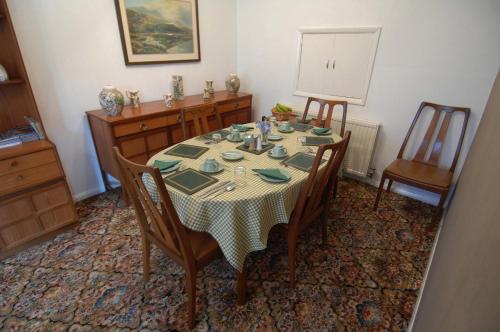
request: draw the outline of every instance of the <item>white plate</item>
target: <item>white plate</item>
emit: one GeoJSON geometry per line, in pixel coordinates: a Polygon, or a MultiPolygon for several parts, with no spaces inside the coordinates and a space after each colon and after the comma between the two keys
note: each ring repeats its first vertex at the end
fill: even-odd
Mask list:
{"type": "Polygon", "coordinates": [[[291,133],[295,131],[295,129],[293,128],[288,129],[290,130],[279,129],[278,127],[278,131],[282,133],[291,133]]]}
{"type": "Polygon", "coordinates": [[[222,172],[224,169],[225,168],[221,165],[220,164],[218,170],[214,171],[206,171],[202,169],[201,164],[199,169],[200,171],[200,172],[208,174],[214,174],[222,172]]]}
{"type": "Polygon", "coordinates": [[[164,174],[166,173],[170,173],[178,169],[179,168],[181,163],[180,162],[175,165],[171,166],[171,167],[160,171],[160,173],[164,174]]]}
{"type": "Polygon", "coordinates": [[[242,152],[237,151],[229,151],[221,153],[221,157],[226,160],[230,161],[234,161],[242,159],[244,157],[242,152]]]}
{"type": "Polygon", "coordinates": [[[229,138],[229,136],[227,136],[226,139],[230,142],[236,143],[244,141],[243,140],[241,137],[239,140],[234,140],[229,138]]]}
{"type": "Polygon", "coordinates": [[[282,136],[278,134],[271,134],[273,135],[268,135],[268,140],[273,141],[279,141],[283,139],[283,136],[282,136]]]}
{"type": "Polygon", "coordinates": [[[282,180],[271,178],[261,174],[257,173],[258,176],[263,180],[267,182],[274,183],[282,183],[287,182],[291,179],[290,174],[288,171],[279,169],[281,170],[278,170],[283,174],[289,177],[288,178],[287,180],[282,180]]]}

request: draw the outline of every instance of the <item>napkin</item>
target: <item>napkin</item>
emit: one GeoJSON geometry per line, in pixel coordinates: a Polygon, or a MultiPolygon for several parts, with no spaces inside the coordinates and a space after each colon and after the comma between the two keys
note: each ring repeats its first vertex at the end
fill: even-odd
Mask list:
{"type": "Polygon", "coordinates": [[[311,130],[315,133],[321,134],[325,134],[329,132],[332,129],[330,128],[314,128],[311,130]]]}
{"type": "Polygon", "coordinates": [[[165,170],[174,166],[180,162],[180,160],[173,160],[169,161],[155,160],[153,164],[153,167],[159,168],[161,172],[162,171],[165,170]]]}
{"type": "Polygon", "coordinates": [[[289,179],[289,176],[286,175],[280,172],[279,169],[275,168],[269,168],[265,169],[253,169],[251,170],[257,173],[274,179],[281,180],[285,181],[289,179]]]}
{"type": "Polygon", "coordinates": [[[246,131],[251,129],[253,128],[245,125],[239,124],[234,124],[233,123],[232,128],[237,130],[240,131],[246,131]]]}

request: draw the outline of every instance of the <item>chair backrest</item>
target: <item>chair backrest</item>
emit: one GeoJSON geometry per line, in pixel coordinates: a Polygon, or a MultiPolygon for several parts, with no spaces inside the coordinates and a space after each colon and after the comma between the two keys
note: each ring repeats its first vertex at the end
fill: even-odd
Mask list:
{"type": "Polygon", "coordinates": [[[312,102],[316,102],[319,103],[319,109],[318,113],[316,126],[320,127],[324,127],[325,123],[330,128],[333,115],[334,107],[341,104],[343,112],[341,124],[340,136],[344,137],[346,119],[347,113],[347,101],[327,100],[311,97],[309,97],[307,101],[305,109],[303,115],[302,122],[306,123],[306,118],[309,111],[309,108],[312,102]],[[323,116],[325,109],[325,105],[327,108],[327,115],[325,120],[323,120],[323,116]]]}
{"type": "Polygon", "coordinates": [[[338,172],[341,165],[347,149],[351,135],[351,131],[347,131],[343,139],[339,143],[319,145],[317,152],[307,180],[295,205],[292,219],[290,222],[290,227],[299,230],[302,222],[306,222],[309,219],[308,216],[314,215],[322,205],[329,201],[329,199],[333,193],[334,180],[338,172]],[[319,169],[321,161],[326,151],[330,151],[330,155],[323,169],[319,169]]]}
{"type": "Polygon", "coordinates": [[[433,110],[434,114],[420,145],[413,159],[413,160],[434,166],[438,165],[440,156],[447,136],[452,115],[459,112],[464,113],[464,117],[461,132],[454,158],[450,168],[450,172],[454,172],[461,149],[467,126],[470,113],[470,108],[455,107],[436,104],[428,102],[422,102],[418,110],[404,141],[398,154],[398,158],[402,158],[408,142],[420,116],[424,110],[433,110]],[[443,112],[445,113],[439,129],[438,128],[439,121],[443,112]],[[434,136],[436,137],[432,146],[432,150],[428,153],[434,136]],[[437,130],[437,135],[435,135],[437,130]]]}
{"type": "Polygon", "coordinates": [[[151,240],[162,249],[173,259],[187,268],[194,265],[194,257],[192,249],[187,237],[186,229],[181,223],[166,188],[160,173],[159,169],[134,163],[128,160],[121,155],[118,148],[114,147],[114,155],[120,170],[122,186],[124,186],[130,196],[140,227],[143,238],[151,240]],[[143,174],[151,176],[157,188],[160,200],[157,205],[152,198],[143,181],[143,174]]]}
{"type": "Polygon", "coordinates": [[[214,114],[216,119],[217,125],[217,129],[222,129],[223,126],[219,111],[213,104],[205,105],[181,109],[181,122],[184,138],[185,139],[189,139],[189,131],[187,127],[187,122],[191,118],[193,122],[195,130],[195,135],[198,136],[208,133],[213,130],[210,129],[208,117],[214,114]]]}

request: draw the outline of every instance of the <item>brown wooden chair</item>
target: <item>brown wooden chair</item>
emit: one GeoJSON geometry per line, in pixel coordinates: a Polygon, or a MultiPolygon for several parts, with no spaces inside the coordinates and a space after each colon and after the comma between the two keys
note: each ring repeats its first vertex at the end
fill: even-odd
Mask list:
{"type": "Polygon", "coordinates": [[[327,100],[311,97],[309,97],[307,101],[306,105],[301,122],[306,123],[306,118],[309,111],[309,108],[312,102],[316,102],[319,103],[320,107],[318,112],[317,119],[314,124],[319,127],[325,127],[325,123],[330,128],[333,115],[334,107],[341,104],[343,113],[341,123],[340,136],[344,137],[346,119],[347,113],[347,101],[327,100]],[[323,116],[325,109],[327,106],[327,114],[325,119],[323,121],[323,116]]]}
{"type": "Polygon", "coordinates": [[[470,113],[470,108],[453,107],[426,102],[422,102],[411,125],[398,154],[397,159],[388,166],[383,172],[378,191],[374,205],[374,210],[377,209],[383,188],[386,179],[389,179],[387,190],[389,192],[394,181],[402,183],[440,194],[440,198],[436,212],[433,218],[433,224],[437,222],[441,216],[444,203],[446,199],[460,153],[470,113]],[[442,150],[448,131],[451,119],[454,113],[464,113],[461,133],[451,167],[448,169],[439,168],[438,164],[442,150]],[[424,110],[433,110],[434,114],[417,152],[412,160],[403,159],[403,155],[411,135],[420,116],[424,110]],[[436,136],[435,136],[442,112],[445,113],[442,121],[436,136]],[[431,143],[434,136],[436,137],[431,148],[431,143]]]}
{"type": "Polygon", "coordinates": [[[322,238],[323,244],[326,244],[327,236],[327,225],[329,206],[332,199],[332,187],[336,176],[345,154],[351,136],[351,132],[347,131],[343,139],[339,143],[320,145],[319,147],[309,175],[305,184],[296,203],[288,224],[280,224],[281,229],[285,231],[288,243],[288,261],[290,284],[291,288],[295,288],[296,282],[296,250],[298,238],[301,232],[314,221],[320,218],[322,223],[322,238]],[[331,151],[327,163],[323,169],[319,170],[320,162],[326,151],[331,151]]]}
{"type": "Polygon", "coordinates": [[[184,268],[186,272],[186,287],[188,294],[188,312],[189,326],[193,328],[195,319],[196,287],[196,276],[198,271],[217,258],[222,256],[218,244],[208,233],[192,231],[182,225],[162,179],[159,169],[134,163],[124,158],[120,153],[118,148],[114,147],[114,154],[121,173],[122,182],[130,196],[140,226],[143,243],[143,278],[146,283],[149,277],[150,242],[154,243],[169,257],[184,268]],[[154,180],[160,197],[159,208],[153,201],[142,180],[142,174],[149,174],[154,180]]]}
{"type": "Polygon", "coordinates": [[[223,127],[222,119],[218,110],[213,104],[205,105],[181,109],[181,122],[184,138],[185,140],[190,138],[188,125],[188,121],[192,120],[194,125],[195,132],[195,136],[203,135],[215,130],[222,129],[223,127]],[[212,119],[208,119],[213,115],[215,116],[215,123],[212,119]]]}

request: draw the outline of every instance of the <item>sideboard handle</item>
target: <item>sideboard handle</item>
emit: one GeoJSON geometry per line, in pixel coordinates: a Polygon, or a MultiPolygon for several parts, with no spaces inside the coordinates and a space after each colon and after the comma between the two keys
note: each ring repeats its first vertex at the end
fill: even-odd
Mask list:
{"type": "Polygon", "coordinates": [[[148,130],[148,128],[147,124],[143,123],[140,124],[140,129],[143,131],[148,130]]]}
{"type": "Polygon", "coordinates": [[[25,178],[21,175],[18,175],[17,178],[18,183],[19,182],[23,180],[25,178]]]}
{"type": "Polygon", "coordinates": [[[15,160],[13,161],[12,161],[10,165],[11,167],[15,167],[18,166],[18,162],[15,160]]]}

